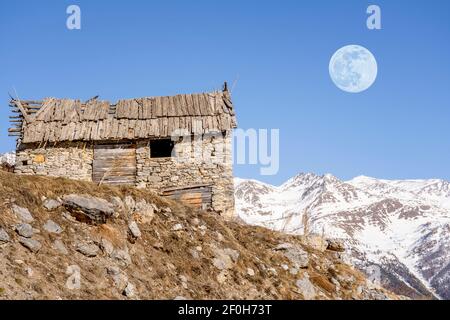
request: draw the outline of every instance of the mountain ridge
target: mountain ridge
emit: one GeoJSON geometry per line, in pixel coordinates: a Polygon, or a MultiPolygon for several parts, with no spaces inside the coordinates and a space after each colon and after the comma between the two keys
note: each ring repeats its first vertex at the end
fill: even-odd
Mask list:
{"type": "Polygon", "coordinates": [[[322,233],[328,236],[342,239],[358,248],[352,255],[352,260],[363,270],[379,261],[384,261],[383,265],[379,266],[383,273],[392,277],[391,283],[384,283],[387,287],[415,298],[430,297],[450,299],[450,280],[445,270],[448,270],[450,261],[449,234],[446,230],[450,227],[450,182],[441,179],[387,180],[362,176],[346,181],[342,181],[330,174],[320,176],[309,173],[303,173],[295,176],[279,186],[273,187],[265,183],[260,184],[255,180],[236,179],[235,186],[236,209],[239,218],[249,223],[288,233],[302,234],[306,231],[314,233],[322,233]]]}

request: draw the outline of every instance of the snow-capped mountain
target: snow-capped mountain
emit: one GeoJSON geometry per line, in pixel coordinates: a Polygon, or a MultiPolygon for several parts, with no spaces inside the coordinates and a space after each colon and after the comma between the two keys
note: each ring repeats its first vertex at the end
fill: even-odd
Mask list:
{"type": "Polygon", "coordinates": [[[317,233],[330,237],[344,239],[351,249],[351,258],[357,266],[369,273],[378,272],[383,284],[398,293],[417,298],[432,297],[450,299],[450,183],[443,180],[399,180],[395,181],[383,180],[361,176],[349,181],[342,181],[331,175],[318,176],[313,174],[300,174],[280,186],[274,186],[253,180],[235,179],[236,210],[240,218],[248,223],[294,234],[317,233]]]}

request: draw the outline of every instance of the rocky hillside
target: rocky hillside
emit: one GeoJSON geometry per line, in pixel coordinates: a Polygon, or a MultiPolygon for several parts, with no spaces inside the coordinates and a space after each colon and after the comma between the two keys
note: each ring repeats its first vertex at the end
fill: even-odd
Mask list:
{"type": "Polygon", "coordinates": [[[450,255],[450,183],[442,180],[424,180],[392,181],[361,177],[345,182],[331,175],[319,176],[312,174],[300,174],[278,187],[265,184],[257,181],[236,179],[236,200],[237,210],[240,218],[250,224],[262,226],[292,234],[320,233],[327,237],[339,238],[347,244],[354,264],[369,275],[376,271],[384,286],[398,293],[414,298],[439,298],[450,299],[450,279],[449,275],[450,255]]]}
{"type": "Polygon", "coordinates": [[[212,212],[198,212],[145,191],[132,188],[99,187],[90,183],[43,177],[26,177],[0,171],[0,299],[397,299],[398,297],[372,284],[360,273],[343,261],[343,248],[340,243],[315,236],[292,236],[262,228],[243,225],[237,222],[227,222],[212,212]]]}

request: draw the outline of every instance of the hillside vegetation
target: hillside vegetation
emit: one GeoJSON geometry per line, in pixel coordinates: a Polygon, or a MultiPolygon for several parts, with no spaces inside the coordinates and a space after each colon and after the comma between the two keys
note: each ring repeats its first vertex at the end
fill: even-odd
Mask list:
{"type": "Polygon", "coordinates": [[[304,237],[286,235],[263,228],[243,225],[238,221],[226,221],[213,212],[196,211],[178,203],[163,199],[151,192],[129,187],[111,187],[57,178],[30,176],[19,176],[0,170],[0,299],[397,299],[398,297],[370,284],[361,273],[342,261],[343,250],[339,245],[316,236],[304,237]]]}

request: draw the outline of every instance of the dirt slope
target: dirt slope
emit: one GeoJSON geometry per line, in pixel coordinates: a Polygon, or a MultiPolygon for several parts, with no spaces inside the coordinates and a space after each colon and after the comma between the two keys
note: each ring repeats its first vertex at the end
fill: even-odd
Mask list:
{"type": "Polygon", "coordinates": [[[246,226],[238,222],[225,221],[214,213],[195,211],[180,204],[162,199],[150,192],[133,188],[99,187],[91,183],[44,177],[26,177],[0,171],[0,299],[233,299],[397,299],[398,297],[369,284],[362,274],[343,262],[338,248],[317,237],[293,237],[261,228],[246,226]],[[105,224],[95,224],[73,219],[74,209],[62,204],[65,194],[102,198],[114,207],[114,213],[105,224]],[[32,217],[32,222],[24,212],[28,210],[32,217]]]}

